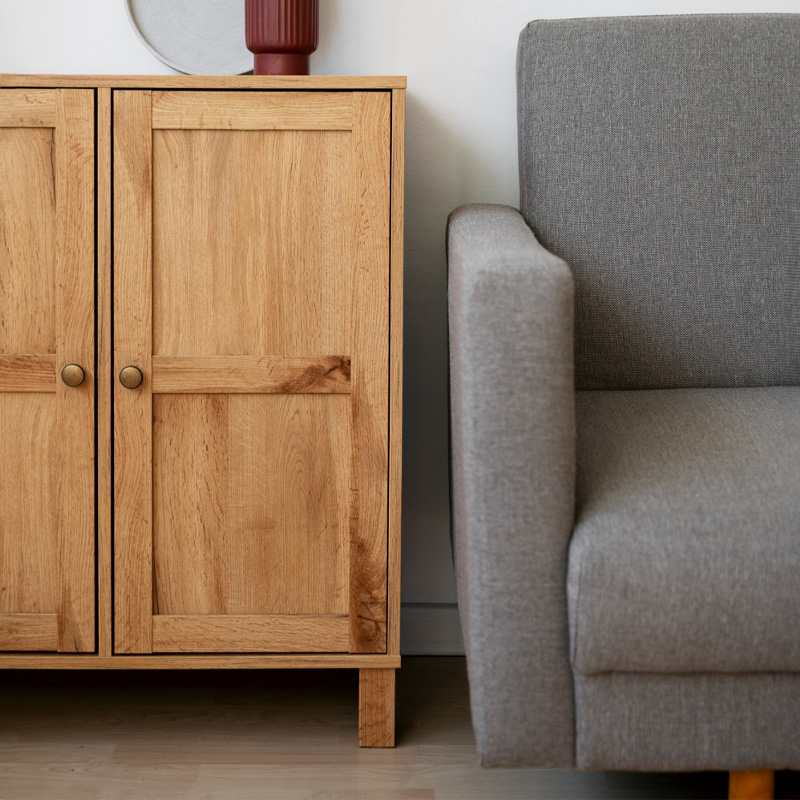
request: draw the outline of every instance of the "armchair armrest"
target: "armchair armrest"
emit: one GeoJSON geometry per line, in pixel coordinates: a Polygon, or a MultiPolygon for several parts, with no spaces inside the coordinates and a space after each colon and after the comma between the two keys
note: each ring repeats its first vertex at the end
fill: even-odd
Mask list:
{"type": "Polygon", "coordinates": [[[517,210],[503,206],[464,206],[449,216],[448,235],[453,530],[460,609],[468,660],[473,718],[481,761],[488,766],[535,766],[568,767],[574,765],[574,704],[569,652],[566,582],[568,548],[574,522],[575,448],[573,353],[573,279],[568,264],[541,247],[517,210]]]}

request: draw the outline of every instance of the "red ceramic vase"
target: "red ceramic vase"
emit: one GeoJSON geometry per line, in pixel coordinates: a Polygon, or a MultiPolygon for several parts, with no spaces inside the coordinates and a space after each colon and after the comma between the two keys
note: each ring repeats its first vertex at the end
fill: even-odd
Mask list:
{"type": "Polygon", "coordinates": [[[319,12],[319,0],[245,0],[246,22],[246,43],[249,50],[255,54],[254,74],[259,75],[309,75],[309,55],[316,50],[318,44],[319,12]]]}

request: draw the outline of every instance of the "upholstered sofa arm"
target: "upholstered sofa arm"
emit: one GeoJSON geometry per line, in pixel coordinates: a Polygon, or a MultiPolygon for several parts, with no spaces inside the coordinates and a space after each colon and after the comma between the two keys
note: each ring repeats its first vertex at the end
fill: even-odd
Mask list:
{"type": "Polygon", "coordinates": [[[459,208],[449,217],[448,230],[453,526],[459,600],[468,659],[473,718],[482,764],[489,766],[533,765],[559,767],[574,766],[574,711],[572,678],[569,660],[566,586],[567,552],[574,521],[575,454],[573,352],[573,279],[568,265],[541,247],[517,210],[503,206],[477,205],[459,208]]]}

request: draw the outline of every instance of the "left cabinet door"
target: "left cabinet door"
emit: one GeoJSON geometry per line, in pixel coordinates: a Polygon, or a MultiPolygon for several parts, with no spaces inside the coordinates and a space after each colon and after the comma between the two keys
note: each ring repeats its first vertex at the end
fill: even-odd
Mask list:
{"type": "Polygon", "coordinates": [[[89,652],[95,648],[95,241],[94,92],[90,90],[0,89],[0,651],[89,652]]]}

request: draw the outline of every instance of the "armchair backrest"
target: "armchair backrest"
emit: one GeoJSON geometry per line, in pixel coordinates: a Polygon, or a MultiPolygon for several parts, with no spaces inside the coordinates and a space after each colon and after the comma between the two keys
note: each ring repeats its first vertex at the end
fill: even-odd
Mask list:
{"type": "Polygon", "coordinates": [[[518,81],[521,211],[541,243],[569,263],[575,276],[575,362],[577,388],[647,388],[800,385],[800,14],[742,14],[533,21],[521,34],[518,58],[518,81]]]}

